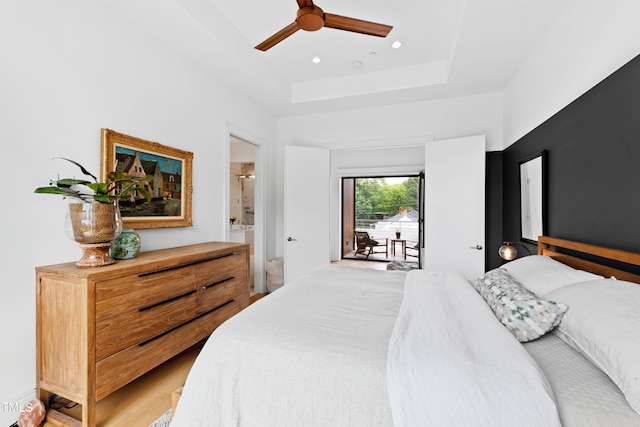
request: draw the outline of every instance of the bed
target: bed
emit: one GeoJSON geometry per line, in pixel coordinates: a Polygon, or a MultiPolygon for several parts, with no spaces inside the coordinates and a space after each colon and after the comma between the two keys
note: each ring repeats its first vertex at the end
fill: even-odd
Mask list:
{"type": "Polygon", "coordinates": [[[456,272],[382,271],[335,265],[322,267],[260,300],[219,327],[207,341],[188,376],[171,427],[220,426],[503,426],[640,426],[640,298],[640,276],[601,264],[601,259],[612,259],[634,266],[640,265],[640,255],[541,236],[537,255],[512,261],[470,282],[456,272]],[[576,252],[598,257],[588,261],[576,256],[576,252]]]}

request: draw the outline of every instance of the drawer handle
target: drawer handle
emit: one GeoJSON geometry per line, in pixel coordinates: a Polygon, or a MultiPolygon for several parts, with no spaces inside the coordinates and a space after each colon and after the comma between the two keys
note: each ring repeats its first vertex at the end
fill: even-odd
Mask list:
{"type": "Polygon", "coordinates": [[[142,342],[137,345],[142,347],[180,328],[198,319],[234,302],[236,300],[232,299],[211,309],[196,316],[191,319],[184,322],[169,329],[142,342]]]}
{"type": "Polygon", "coordinates": [[[158,302],[141,308],[138,310],[141,312],[147,311],[159,306],[163,305],[182,298],[196,292],[196,290],[192,290],[183,294],[173,297],[169,299],[158,302]]]}
{"type": "Polygon", "coordinates": [[[231,299],[219,305],[214,307],[209,310],[198,315],[189,321],[192,321],[209,314],[226,306],[230,304],[235,301],[235,299],[231,299]]]}
{"type": "Polygon", "coordinates": [[[220,259],[236,255],[235,253],[230,253],[226,254],[202,259],[195,261],[187,263],[169,267],[159,269],[139,274],[138,277],[143,277],[164,272],[194,265],[218,259],[220,259]]]}
{"type": "Polygon", "coordinates": [[[217,285],[230,281],[236,278],[234,277],[236,276],[232,276],[228,277],[219,281],[211,283],[211,284],[205,285],[201,288],[204,290],[206,290],[217,285]]]}

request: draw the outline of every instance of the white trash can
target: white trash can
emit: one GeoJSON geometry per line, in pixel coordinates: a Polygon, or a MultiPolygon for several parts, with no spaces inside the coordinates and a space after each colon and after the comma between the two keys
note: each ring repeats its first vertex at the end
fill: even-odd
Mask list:
{"type": "Polygon", "coordinates": [[[272,292],[278,289],[283,285],[284,277],[284,258],[275,258],[277,259],[270,260],[266,262],[267,280],[267,291],[272,292]]]}

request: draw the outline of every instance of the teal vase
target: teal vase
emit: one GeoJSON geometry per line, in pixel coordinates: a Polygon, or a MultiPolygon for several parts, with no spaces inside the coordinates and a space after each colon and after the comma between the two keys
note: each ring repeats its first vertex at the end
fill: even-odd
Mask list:
{"type": "Polygon", "coordinates": [[[123,229],[120,235],[112,241],[111,253],[113,258],[122,260],[125,259],[129,259],[137,257],[140,251],[141,241],[139,234],[134,229],[123,229]]]}

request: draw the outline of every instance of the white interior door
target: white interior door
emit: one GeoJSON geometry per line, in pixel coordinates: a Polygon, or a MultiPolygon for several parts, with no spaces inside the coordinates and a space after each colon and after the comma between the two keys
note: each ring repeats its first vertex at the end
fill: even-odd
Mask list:
{"type": "Polygon", "coordinates": [[[467,279],[475,279],[484,273],[485,207],[485,136],[474,136],[454,139],[427,142],[425,149],[425,239],[424,269],[438,271],[457,271],[463,273],[467,279]]]}
{"type": "Polygon", "coordinates": [[[284,228],[285,232],[284,253],[284,280],[285,284],[316,267],[328,264],[330,260],[330,154],[328,149],[287,146],[285,150],[284,194],[284,228]]]}

